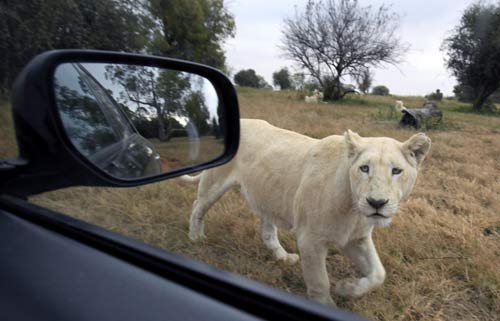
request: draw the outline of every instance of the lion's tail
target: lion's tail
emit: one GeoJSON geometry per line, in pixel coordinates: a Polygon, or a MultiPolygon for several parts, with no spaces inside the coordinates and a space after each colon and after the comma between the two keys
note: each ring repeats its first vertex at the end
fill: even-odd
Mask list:
{"type": "Polygon", "coordinates": [[[201,173],[195,176],[187,175],[183,175],[177,178],[185,182],[190,183],[198,183],[200,179],[202,174],[201,173]]]}

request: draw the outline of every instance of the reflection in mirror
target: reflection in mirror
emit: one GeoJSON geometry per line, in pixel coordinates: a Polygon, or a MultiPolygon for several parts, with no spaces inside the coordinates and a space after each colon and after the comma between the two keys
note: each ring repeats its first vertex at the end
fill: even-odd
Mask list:
{"type": "Polygon", "coordinates": [[[224,150],[223,109],[215,89],[210,81],[198,75],[178,71],[135,65],[91,63],[64,63],[57,67],[54,78],[55,95],[57,106],[64,128],[69,139],[78,151],[95,165],[115,177],[122,179],[135,179],[163,173],[208,162],[222,155],[224,150]]]}

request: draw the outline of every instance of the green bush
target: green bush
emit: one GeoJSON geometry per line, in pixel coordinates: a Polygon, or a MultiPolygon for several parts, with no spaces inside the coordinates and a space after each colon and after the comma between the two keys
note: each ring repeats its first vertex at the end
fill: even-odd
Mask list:
{"type": "Polygon", "coordinates": [[[441,91],[438,88],[436,91],[424,97],[427,98],[429,100],[437,101],[441,101],[443,99],[443,95],[441,91]]]}
{"type": "Polygon", "coordinates": [[[255,70],[251,69],[246,69],[248,70],[241,70],[234,75],[234,81],[238,86],[258,88],[265,89],[272,89],[272,87],[267,83],[263,77],[257,74],[256,74],[255,70]]]}
{"type": "Polygon", "coordinates": [[[273,73],[273,83],[274,85],[279,87],[281,89],[279,90],[293,89],[291,77],[290,73],[286,67],[285,67],[273,73]]]}
{"type": "Polygon", "coordinates": [[[388,96],[390,92],[389,93],[389,88],[383,85],[379,85],[372,88],[372,94],[375,95],[384,96],[388,96]]]}

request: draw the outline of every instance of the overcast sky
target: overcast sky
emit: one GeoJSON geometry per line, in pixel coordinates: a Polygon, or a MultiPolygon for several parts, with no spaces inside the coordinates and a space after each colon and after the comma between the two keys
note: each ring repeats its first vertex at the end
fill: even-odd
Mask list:
{"type": "MultiPolygon", "coordinates": [[[[452,28],[457,25],[464,9],[475,1],[467,0],[404,0],[396,1],[358,0],[362,6],[370,5],[377,6],[384,3],[392,3],[392,10],[401,16],[400,35],[403,42],[409,44],[410,49],[404,57],[405,61],[396,67],[390,66],[375,70],[375,76],[374,85],[382,84],[388,86],[392,94],[411,95],[422,95],[427,94],[439,88],[446,95],[451,95],[455,80],[444,67],[444,55],[439,49],[443,39],[447,36],[452,28]]],[[[230,11],[234,14],[236,22],[236,37],[227,42],[226,49],[228,63],[234,73],[242,69],[252,68],[272,85],[272,73],[282,67],[293,67],[293,62],[283,59],[278,46],[280,42],[283,23],[283,18],[293,16],[296,7],[302,11],[307,1],[303,0],[228,0],[227,4],[230,11]]]]}

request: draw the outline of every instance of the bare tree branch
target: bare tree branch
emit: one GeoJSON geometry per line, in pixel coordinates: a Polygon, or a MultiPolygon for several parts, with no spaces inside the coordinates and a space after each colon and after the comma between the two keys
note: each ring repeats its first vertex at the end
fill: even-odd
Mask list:
{"type": "MultiPolygon", "coordinates": [[[[337,87],[341,88],[341,82],[345,76],[359,77],[366,68],[378,66],[382,64],[396,64],[400,62],[400,57],[407,51],[408,46],[402,43],[396,34],[399,24],[399,16],[391,11],[389,7],[383,5],[374,10],[371,6],[365,7],[360,6],[357,0],[309,0],[303,12],[296,10],[295,15],[284,20],[283,36],[280,47],[286,57],[295,61],[301,68],[305,70],[325,88],[327,81],[333,81],[337,87]]],[[[338,90],[338,96],[330,98],[340,98],[342,90],[338,90]]]]}

